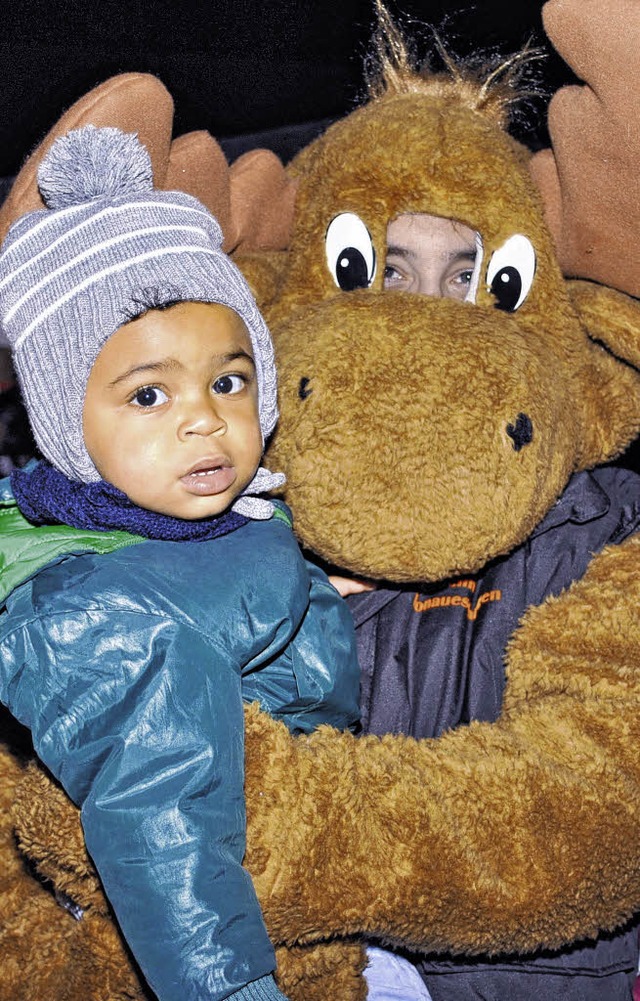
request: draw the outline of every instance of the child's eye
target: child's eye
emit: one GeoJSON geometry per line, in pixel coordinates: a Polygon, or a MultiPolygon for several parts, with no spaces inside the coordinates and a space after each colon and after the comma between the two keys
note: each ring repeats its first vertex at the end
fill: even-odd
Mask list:
{"type": "Polygon", "coordinates": [[[159,406],[167,402],[168,397],[164,391],[154,386],[146,386],[137,390],[131,400],[131,403],[142,408],[151,408],[159,406]]]}
{"type": "Polygon", "coordinates": [[[228,395],[237,393],[244,389],[247,381],[244,376],[236,374],[225,374],[214,381],[212,388],[214,393],[222,395],[228,395]]]}

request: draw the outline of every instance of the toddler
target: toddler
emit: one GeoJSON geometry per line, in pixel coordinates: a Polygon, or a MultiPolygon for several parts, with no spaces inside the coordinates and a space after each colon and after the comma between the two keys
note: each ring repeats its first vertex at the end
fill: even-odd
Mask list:
{"type": "Polygon", "coordinates": [[[221,249],[221,232],[213,216],[192,196],[153,189],[150,159],[135,136],[87,126],[57,140],[40,166],[39,183],[47,208],[26,215],[13,226],[0,253],[0,324],[8,340],[37,445],[45,460],[15,471],[0,484],[0,544],[2,603],[0,615],[0,698],[32,734],[36,752],[80,808],[86,841],[122,930],[148,982],[161,1001],[270,1001],[283,998],[272,977],[275,961],[249,875],[242,867],[245,840],[242,701],[255,700],[300,733],[326,722],[346,728],[357,721],[358,672],[349,611],[322,572],[301,558],[285,506],[260,496],[283,480],[260,466],[263,446],[276,421],[276,380],[271,339],[243,278],[221,249]]]}

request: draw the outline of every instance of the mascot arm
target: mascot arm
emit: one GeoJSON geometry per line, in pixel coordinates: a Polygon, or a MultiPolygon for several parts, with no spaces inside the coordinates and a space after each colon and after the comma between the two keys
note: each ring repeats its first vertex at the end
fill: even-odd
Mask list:
{"type": "Polygon", "coordinates": [[[357,933],[423,950],[501,953],[556,946],[620,924],[640,906],[640,716],[639,536],[596,557],[584,579],[562,595],[529,612],[511,643],[508,660],[509,681],[502,718],[496,724],[476,723],[433,740],[418,741],[400,736],[354,738],[326,727],[298,740],[253,707],[247,711],[247,801],[249,816],[249,846],[246,862],[252,874],[272,940],[290,943],[357,933]]]}

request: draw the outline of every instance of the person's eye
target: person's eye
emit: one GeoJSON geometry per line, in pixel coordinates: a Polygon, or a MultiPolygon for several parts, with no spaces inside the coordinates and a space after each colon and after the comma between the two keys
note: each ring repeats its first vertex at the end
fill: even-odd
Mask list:
{"type": "Polygon", "coordinates": [[[142,408],[152,408],[160,406],[168,401],[168,396],[163,390],[156,386],[145,386],[137,390],[133,395],[130,402],[136,406],[142,408]]]}
{"type": "Polygon", "coordinates": [[[212,385],[213,392],[219,395],[229,395],[241,392],[247,384],[247,380],[245,376],[238,374],[226,374],[217,378],[212,385]]]}
{"type": "Polygon", "coordinates": [[[455,283],[468,287],[471,283],[473,274],[473,269],[469,270],[464,270],[456,274],[453,279],[455,283]]]}
{"type": "Polygon", "coordinates": [[[383,284],[383,288],[393,288],[403,284],[406,280],[405,276],[395,267],[393,265],[387,264],[384,269],[383,284]]]}

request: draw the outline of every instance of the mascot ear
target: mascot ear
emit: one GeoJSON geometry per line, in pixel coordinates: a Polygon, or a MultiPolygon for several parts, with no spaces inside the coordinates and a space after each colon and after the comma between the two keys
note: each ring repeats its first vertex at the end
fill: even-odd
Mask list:
{"type": "Polygon", "coordinates": [[[640,303],[620,292],[590,282],[571,281],[567,285],[573,305],[591,341],[591,357],[583,372],[584,438],[581,467],[588,467],[613,458],[622,452],[640,431],[640,303]]]}
{"type": "Polygon", "coordinates": [[[573,304],[591,339],[603,343],[613,355],[640,370],[640,303],[633,298],[609,288],[585,281],[568,281],[567,286],[573,304]]]}

